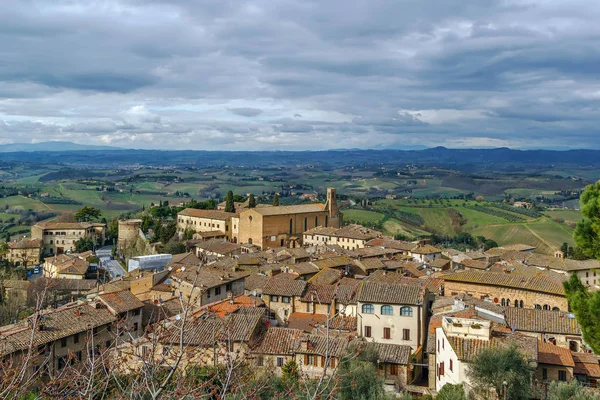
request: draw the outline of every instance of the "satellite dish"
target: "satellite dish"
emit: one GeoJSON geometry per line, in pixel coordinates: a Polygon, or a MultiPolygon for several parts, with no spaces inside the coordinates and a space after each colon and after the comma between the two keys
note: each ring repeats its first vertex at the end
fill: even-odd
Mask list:
{"type": "Polygon", "coordinates": [[[170,265],[168,268],[168,271],[172,271],[172,267],[170,265]]]}
{"type": "Polygon", "coordinates": [[[179,321],[181,318],[180,314],[177,314],[175,317],[175,319],[179,321]]]}
{"type": "Polygon", "coordinates": [[[181,270],[182,272],[185,271],[185,267],[181,267],[181,270]]]}

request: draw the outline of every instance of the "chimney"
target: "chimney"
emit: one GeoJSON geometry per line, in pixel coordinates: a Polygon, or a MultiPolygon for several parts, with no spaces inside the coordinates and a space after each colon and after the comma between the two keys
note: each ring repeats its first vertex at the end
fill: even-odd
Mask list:
{"type": "Polygon", "coordinates": [[[229,303],[234,304],[234,295],[232,291],[228,291],[227,294],[227,299],[231,302],[229,303]]]}

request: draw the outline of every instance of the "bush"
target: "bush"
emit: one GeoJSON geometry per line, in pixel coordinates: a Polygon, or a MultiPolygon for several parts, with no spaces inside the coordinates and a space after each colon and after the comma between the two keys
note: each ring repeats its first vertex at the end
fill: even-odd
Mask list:
{"type": "Polygon", "coordinates": [[[437,396],[435,400],[466,400],[466,397],[463,386],[459,384],[455,385],[447,384],[442,387],[437,396]]]}

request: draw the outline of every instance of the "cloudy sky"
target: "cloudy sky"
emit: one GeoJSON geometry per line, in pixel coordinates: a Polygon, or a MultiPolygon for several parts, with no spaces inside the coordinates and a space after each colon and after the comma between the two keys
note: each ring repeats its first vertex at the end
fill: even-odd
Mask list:
{"type": "Polygon", "coordinates": [[[275,0],[257,1],[229,0],[176,0],[22,1],[4,0],[0,10],[0,143],[62,141],[133,148],[250,150],[281,149],[464,147],[561,148],[600,148],[600,2],[593,0],[543,0],[517,1],[487,0],[366,0],[275,0]]]}

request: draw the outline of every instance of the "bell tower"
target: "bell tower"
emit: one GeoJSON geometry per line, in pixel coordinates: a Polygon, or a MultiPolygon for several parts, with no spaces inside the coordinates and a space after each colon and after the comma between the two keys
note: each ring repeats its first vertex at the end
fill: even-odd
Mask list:
{"type": "Polygon", "coordinates": [[[339,210],[337,203],[336,189],[331,187],[327,189],[327,198],[325,208],[328,212],[328,220],[326,225],[331,227],[338,228],[342,226],[342,214],[339,210]]]}

